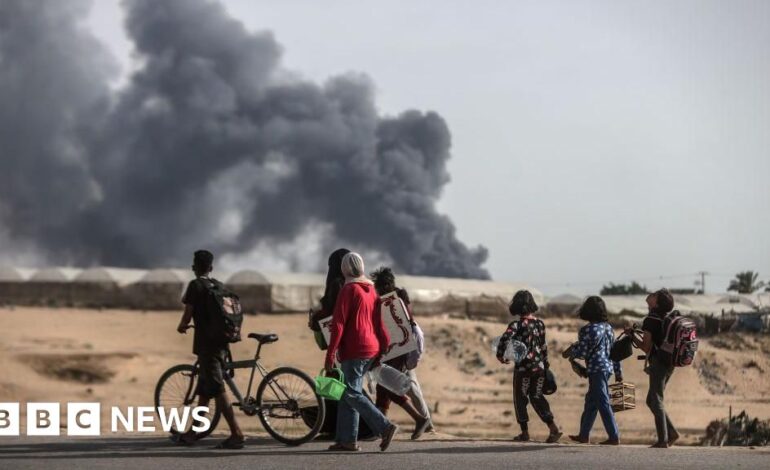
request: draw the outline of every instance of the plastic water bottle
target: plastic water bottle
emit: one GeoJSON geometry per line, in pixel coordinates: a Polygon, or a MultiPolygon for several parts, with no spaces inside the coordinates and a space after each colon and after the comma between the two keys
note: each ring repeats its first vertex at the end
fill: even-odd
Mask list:
{"type": "Polygon", "coordinates": [[[496,354],[499,343],[501,339],[501,336],[496,336],[498,337],[493,338],[491,342],[491,346],[492,352],[496,354]]]}
{"type": "MultiPolygon", "coordinates": [[[[526,355],[528,351],[525,344],[517,340],[509,340],[504,353],[503,358],[516,364],[520,363],[521,361],[526,355]]],[[[492,340],[492,351],[497,355],[497,350],[501,337],[497,337],[492,340]]]]}
{"type": "Polygon", "coordinates": [[[378,384],[398,395],[401,396],[407,393],[411,387],[412,384],[409,376],[386,364],[382,364],[376,368],[371,370],[372,375],[378,384]]]}
{"type": "Polygon", "coordinates": [[[366,373],[367,383],[367,388],[370,395],[374,395],[376,392],[376,382],[375,378],[374,378],[371,370],[366,373]]]}

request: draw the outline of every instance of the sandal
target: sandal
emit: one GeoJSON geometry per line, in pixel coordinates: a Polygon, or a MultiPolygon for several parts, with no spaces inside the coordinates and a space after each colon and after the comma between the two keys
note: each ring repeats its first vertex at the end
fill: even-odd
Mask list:
{"type": "Polygon", "coordinates": [[[329,451],[352,452],[356,452],[361,450],[359,446],[354,443],[336,443],[330,446],[326,449],[329,451]]]}
{"type": "Polygon", "coordinates": [[[526,442],[530,441],[530,437],[528,433],[522,433],[512,439],[515,442],[526,442]]]}

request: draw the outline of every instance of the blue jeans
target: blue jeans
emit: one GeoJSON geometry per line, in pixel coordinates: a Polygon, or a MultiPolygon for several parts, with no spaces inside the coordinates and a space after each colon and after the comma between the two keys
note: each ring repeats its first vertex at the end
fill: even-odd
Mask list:
{"type": "Polygon", "coordinates": [[[342,361],[341,368],[344,374],[344,380],[347,386],[342,398],[339,402],[338,406],[336,432],[336,443],[356,443],[358,434],[359,414],[375,435],[382,435],[391,423],[362,392],[363,376],[368,370],[372,359],[354,359],[342,361]]]}
{"type": "Polygon", "coordinates": [[[610,439],[619,439],[619,433],[618,429],[611,406],[608,388],[609,372],[592,373],[589,377],[589,388],[586,396],[584,410],[581,418],[580,437],[584,438],[588,438],[596,418],[597,413],[600,414],[606,431],[610,439]]]}

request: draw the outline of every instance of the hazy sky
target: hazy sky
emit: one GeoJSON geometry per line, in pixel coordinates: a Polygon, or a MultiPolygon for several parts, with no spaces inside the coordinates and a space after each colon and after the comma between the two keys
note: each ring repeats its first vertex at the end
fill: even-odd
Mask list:
{"type": "MultiPolygon", "coordinates": [[[[695,271],[708,270],[708,291],[723,291],[733,272],[752,268],[770,280],[770,1],[485,1],[467,2],[440,0],[369,2],[351,1],[225,0],[226,8],[253,30],[271,29],[284,48],[284,67],[316,81],[349,71],[366,72],[377,84],[379,108],[390,115],[409,108],[437,111],[447,119],[453,135],[452,179],[439,206],[454,219],[461,239],[469,245],[484,244],[490,249],[489,269],[495,279],[526,281],[548,293],[596,291],[604,282],[638,279],[649,285],[692,286],[695,271]]],[[[130,46],[122,30],[122,14],[117,0],[98,0],[88,21],[97,35],[109,44],[127,72],[131,68],[130,46]]]]}

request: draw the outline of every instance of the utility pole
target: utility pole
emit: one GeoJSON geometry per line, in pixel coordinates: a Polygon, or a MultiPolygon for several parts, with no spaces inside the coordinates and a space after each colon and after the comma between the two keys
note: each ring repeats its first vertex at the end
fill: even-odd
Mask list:
{"type": "Polygon", "coordinates": [[[700,271],[695,274],[700,276],[700,281],[695,280],[695,284],[700,286],[701,292],[701,294],[705,294],[705,276],[709,275],[711,273],[704,271],[700,271]]]}

